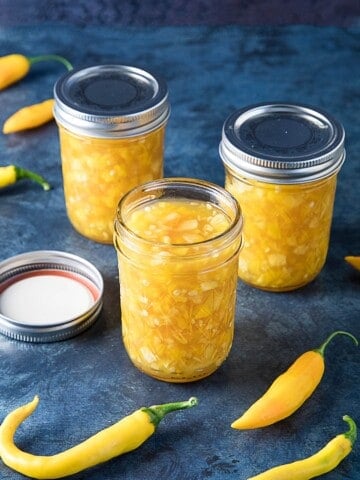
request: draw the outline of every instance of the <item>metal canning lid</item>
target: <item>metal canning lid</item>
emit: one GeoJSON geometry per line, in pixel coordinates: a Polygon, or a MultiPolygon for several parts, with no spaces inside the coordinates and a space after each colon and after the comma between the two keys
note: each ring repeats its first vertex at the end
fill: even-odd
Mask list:
{"type": "Polygon", "coordinates": [[[72,70],[59,79],[56,83],[54,89],[55,104],[54,115],[57,122],[72,132],[82,135],[103,138],[121,138],[143,134],[158,128],[166,122],[169,116],[170,110],[167,85],[163,79],[139,68],[121,65],[98,65],[87,68],[72,70]]]}
{"type": "Polygon", "coordinates": [[[342,125],[325,111],[310,106],[285,103],[262,103],[241,109],[230,115],[224,123],[219,151],[223,162],[234,174],[270,183],[302,183],[326,178],[339,170],[345,159],[344,141],[345,135],[342,125]]]}
{"type": "Polygon", "coordinates": [[[53,342],[67,339],[80,333],[94,323],[102,307],[103,287],[103,280],[101,275],[94,265],[82,258],[65,252],[44,250],[25,253],[12,257],[0,263],[0,333],[17,340],[29,342],[53,342]]]}

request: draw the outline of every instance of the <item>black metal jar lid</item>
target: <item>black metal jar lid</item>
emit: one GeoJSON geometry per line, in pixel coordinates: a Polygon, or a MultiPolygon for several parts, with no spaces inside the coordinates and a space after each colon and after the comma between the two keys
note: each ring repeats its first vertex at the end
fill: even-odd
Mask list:
{"type": "Polygon", "coordinates": [[[17,340],[32,342],[52,342],[66,339],[74,336],[85,330],[94,323],[102,307],[103,287],[103,280],[101,275],[94,265],[82,258],[65,252],[44,250],[25,253],[10,258],[0,263],[0,333],[17,340]]]}
{"type": "Polygon", "coordinates": [[[99,65],[70,71],[57,81],[54,88],[55,105],[54,110],[54,115],[57,122],[73,132],[82,135],[104,138],[114,138],[133,136],[149,132],[158,128],[165,123],[168,118],[170,110],[167,85],[163,79],[147,71],[132,66],[118,65],[99,65]]]}
{"type": "Polygon", "coordinates": [[[344,141],[345,135],[342,125],[324,110],[305,105],[286,103],[261,103],[238,110],[231,114],[224,123],[219,151],[224,164],[236,174],[266,182],[283,183],[301,183],[325,178],[335,173],[339,170],[345,159],[344,141]]]}

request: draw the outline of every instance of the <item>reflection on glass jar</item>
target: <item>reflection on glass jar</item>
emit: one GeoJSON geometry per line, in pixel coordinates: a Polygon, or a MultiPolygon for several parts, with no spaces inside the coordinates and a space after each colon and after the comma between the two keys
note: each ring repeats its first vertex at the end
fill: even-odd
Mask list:
{"type": "Polygon", "coordinates": [[[144,71],[133,67],[105,65],[70,72],[60,79],[55,86],[55,115],[59,128],[65,200],[68,216],[75,229],[88,238],[103,243],[112,243],[114,218],[119,200],[126,192],[136,186],[163,176],[163,158],[165,127],[169,114],[169,105],[167,99],[167,87],[163,81],[144,71]]]}
{"type": "Polygon", "coordinates": [[[337,174],[345,158],[344,145],[344,132],[340,124],[323,112],[308,107],[285,104],[262,104],[236,112],[228,118],[224,125],[220,153],[225,166],[226,176],[225,186],[240,203],[244,217],[243,246],[239,260],[239,277],[250,285],[266,290],[281,291],[296,289],[312,281],[322,270],[327,256],[333,211],[337,174]]]}
{"type": "Polygon", "coordinates": [[[197,380],[212,374],[226,359],[232,344],[234,325],[238,256],[241,240],[242,217],[236,200],[222,188],[206,182],[189,179],[167,179],[148,183],[131,191],[120,201],[115,226],[115,244],[118,255],[120,282],[122,331],[124,344],[131,360],[139,369],[153,377],[170,382],[184,382],[197,380]]]}

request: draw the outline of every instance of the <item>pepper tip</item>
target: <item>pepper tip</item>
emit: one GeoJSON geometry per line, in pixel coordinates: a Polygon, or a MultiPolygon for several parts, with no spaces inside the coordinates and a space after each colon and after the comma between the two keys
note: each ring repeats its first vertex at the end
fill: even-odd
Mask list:
{"type": "Polygon", "coordinates": [[[232,422],[230,426],[232,426],[230,427],[237,430],[241,430],[242,428],[243,427],[239,426],[238,420],[236,420],[232,422]]]}

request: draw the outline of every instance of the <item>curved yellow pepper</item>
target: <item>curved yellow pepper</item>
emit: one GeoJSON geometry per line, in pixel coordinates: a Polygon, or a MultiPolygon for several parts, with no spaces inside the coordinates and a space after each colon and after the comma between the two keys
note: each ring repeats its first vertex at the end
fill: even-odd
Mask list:
{"type": "Polygon", "coordinates": [[[346,256],[345,259],[349,264],[355,268],[355,269],[360,270],[360,256],[346,256]]]}
{"type": "Polygon", "coordinates": [[[56,61],[62,63],[68,70],[72,70],[72,65],[68,60],[61,56],[52,54],[33,57],[29,57],[15,53],[0,57],[0,90],[2,90],[26,76],[33,64],[43,61],[56,61]]]}
{"type": "Polygon", "coordinates": [[[289,368],[289,369],[276,379],[262,397],[261,397],[239,418],[232,423],[231,427],[237,429],[253,429],[267,426],[275,423],[293,414],[311,395],[321,381],[325,369],[324,354],[327,346],[334,336],[341,334],[351,337],[358,346],[358,341],[354,336],[347,332],[341,331],[336,331],[330,335],[318,349],[306,352],[299,357],[289,368]]]}
{"type": "Polygon", "coordinates": [[[189,408],[197,405],[197,399],[193,397],[187,401],[171,403],[142,408],[138,410],[109,427],[101,431],[79,444],[58,454],[47,456],[37,456],[20,450],[14,443],[14,436],[19,425],[32,414],[40,399],[36,396],[31,402],[16,409],[7,415],[0,427],[0,457],[5,464],[17,472],[29,477],[37,479],[53,479],[62,478],[74,474],[137,448],[154,433],[159,423],[166,414],[172,411],[189,408]]]}
{"type": "Polygon", "coordinates": [[[353,445],[356,441],[357,431],[356,424],[349,416],[345,415],[342,419],[350,425],[348,432],[338,435],[334,438],[319,451],[313,455],[307,458],[290,463],[278,466],[250,478],[247,480],[309,480],[324,474],[336,468],[339,464],[352,450],[353,445]]]}
{"type": "Polygon", "coordinates": [[[54,118],[53,113],[54,99],[49,99],[42,102],[21,108],[6,120],[3,126],[3,133],[7,134],[38,127],[50,121],[54,118]]]}
{"type": "Polygon", "coordinates": [[[33,181],[41,185],[45,191],[51,188],[49,183],[41,176],[35,172],[13,165],[0,167],[0,188],[4,188],[11,185],[15,184],[18,180],[23,179],[28,179],[33,181]]]}

